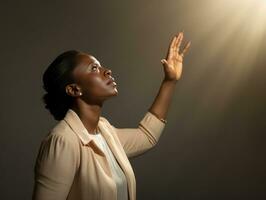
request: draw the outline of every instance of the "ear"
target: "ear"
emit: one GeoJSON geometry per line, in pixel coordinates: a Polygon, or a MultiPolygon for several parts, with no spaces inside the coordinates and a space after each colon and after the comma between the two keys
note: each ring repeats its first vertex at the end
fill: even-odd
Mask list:
{"type": "Polygon", "coordinates": [[[80,96],[81,89],[76,85],[78,84],[68,84],[65,88],[66,93],[71,96],[76,97],[80,96]]]}

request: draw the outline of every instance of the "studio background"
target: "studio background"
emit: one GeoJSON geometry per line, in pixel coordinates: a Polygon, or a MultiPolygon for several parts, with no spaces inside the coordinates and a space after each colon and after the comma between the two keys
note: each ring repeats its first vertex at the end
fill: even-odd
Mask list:
{"type": "Polygon", "coordinates": [[[42,74],[55,57],[66,50],[75,49],[87,52],[93,55],[105,66],[110,68],[117,82],[119,95],[105,102],[102,115],[117,127],[136,127],[154,100],[164,75],[160,60],[165,57],[171,38],[179,31],[184,30],[184,42],[192,40],[191,48],[185,58],[182,76],[176,86],[176,90],[167,117],[168,122],[156,147],[141,156],[130,160],[135,173],[137,184],[137,200],[154,200],[169,199],[185,200],[266,199],[266,194],[265,122],[266,106],[265,52],[266,48],[266,2],[262,0],[238,0],[234,1],[224,0],[180,0],[90,1],[86,0],[68,1],[59,0],[55,1],[6,1],[1,3],[1,89],[1,118],[0,153],[1,157],[0,176],[1,199],[30,199],[33,188],[33,173],[35,161],[41,140],[53,126],[57,123],[45,108],[41,100],[44,91],[42,87],[42,74]]]}

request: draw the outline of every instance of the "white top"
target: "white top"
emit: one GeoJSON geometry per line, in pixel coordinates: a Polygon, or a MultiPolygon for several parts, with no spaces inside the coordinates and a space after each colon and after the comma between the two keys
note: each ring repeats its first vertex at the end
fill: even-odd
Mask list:
{"type": "Polygon", "coordinates": [[[91,134],[95,139],[95,141],[98,145],[105,153],[106,156],[111,168],[112,174],[114,178],[117,188],[117,200],[128,200],[128,196],[127,181],[125,176],[124,173],[119,165],[116,160],[106,141],[100,133],[96,133],[98,134],[91,134]]]}

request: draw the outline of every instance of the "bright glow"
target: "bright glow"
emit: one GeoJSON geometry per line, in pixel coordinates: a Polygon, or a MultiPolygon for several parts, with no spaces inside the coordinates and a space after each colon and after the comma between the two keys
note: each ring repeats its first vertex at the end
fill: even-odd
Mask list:
{"type": "Polygon", "coordinates": [[[204,1],[197,1],[198,5],[196,9],[191,12],[194,21],[188,20],[187,23],[194,23],[193,26],[197,28],[196,35],[196,40],[192,41],[192,48],[203,51],[196,53],[200,56],[194,58],[193,62],[199,63],[200,67],[196,66],[192,68],[194,77],[190,77],[190,87],[195,89],[195,85],[199,84],[207,77],[209,84],[202,88],[201,95],[201,102],[197,102],[199,110],[195,109],[195,112],[200,112],[201,109],[206,107],[213,102],[217,104],[213,107],[219,107],[221,114],[229,104],[242,81],[245,81],[247,77],[253,69],[258,54],[262,48],[262,44],[266,42],[266,1],[262,0],[208,0],[204,1]],[[211,73],[205,74],[211,71],[211,73]]]}
{"type": "Polygon", "coordinates": [[[252,66],[260,49],[261,44],[266,33],[266,2],[259,0],[238,0],[233,7],[233,13],[227,16],[227,23],[225,27],[225,35],[223,39],[219,44],[220,48],[217,48],[217,51],[227,48],[227,52],[224,57],[225,69],[221,70],[220,77],[217,81],[219,81],[226,78],[226,76],[231,74],[235,78],[230,82],[226,83],[228,86],[227,95],[230,96],[233,91],[234,93],[234,88],[233,86],[237,87],[237,83],[243,79],[248,75],[250,70],[252,70],[252,66]]]}

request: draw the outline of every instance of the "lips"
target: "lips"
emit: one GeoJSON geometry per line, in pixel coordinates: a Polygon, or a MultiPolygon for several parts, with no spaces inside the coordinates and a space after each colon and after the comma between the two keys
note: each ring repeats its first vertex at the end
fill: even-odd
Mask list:
{"type": "Polygon", "coordinates": [[[114,78],[113,77],[109,79],[108,80],[106,84],[108,85],[111,84],[115,84],[116,85],[115,81],[114,83],[114,78]]]}

